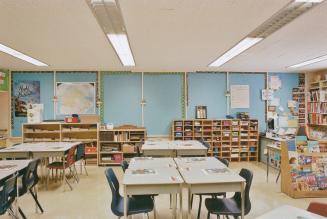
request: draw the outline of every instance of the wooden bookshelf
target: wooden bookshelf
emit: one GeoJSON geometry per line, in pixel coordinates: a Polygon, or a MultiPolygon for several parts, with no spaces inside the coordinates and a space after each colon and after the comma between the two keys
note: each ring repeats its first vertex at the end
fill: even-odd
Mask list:
{"type": "Polygon", "coordinates": [[[310,125],[323,126],[327,125],[327,80],[320,80],[322,81],[313,82],[309,85],[311,85],[309,90],[310,96],[308,103],[308,122],[310,125]]]}
{"type": "Polygon", "coordinates": [[[99,125],[96,123],[47,123],[27,124],[27,123],[22,125],[23,137],[23,142],[68,142],[77,141],[86,143],[85,149],[86,159],[86,163],[90,165],[97,165],[98,158],[97,157],[98,133],[99,125]]]}
{"type": "Polygon", "coordinates": [[[99,144],[98,161],[99,165],[119,165],[123,159],[135,156],[136,154],[136,146],[141,146],[146,138],[146,129],[142,127],[143,128],[115,128],[111,130],[105,129],[100,129],[99,136],[99,144]]]}
{"type": "Polygon", "coordinates": [[[301,73],[303,74],[299,74],[299,78],[298,87],[292,89],[292,100],[297,102],[298,104],[298,111],[296,112],[292,111],[295,109],[291,110],[291,111],[294,116],[297,116],[294,118],[297,118],[299,126],[305,126],[306,122],[306,105],[305,84],[305,74],[301,73]]]}
{"type": "Polygon", "coordinates": [[[258,149],[259,133],[258,120],[254,119],[244,120],[233,119],[235,120],[223,119],[212,120],[204,119],[197,119],[193,120],[174,120],[172,126],[172,140],[198,140],[202,139],[206,141],[210,144],[209,155],[213,156],[217,156],[228,159],[230,161],[258,161],[258,149]]]}

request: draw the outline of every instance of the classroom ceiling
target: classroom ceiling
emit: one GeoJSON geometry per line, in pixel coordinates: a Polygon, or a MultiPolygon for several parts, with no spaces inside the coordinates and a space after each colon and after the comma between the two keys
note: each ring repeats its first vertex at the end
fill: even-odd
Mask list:
{"type": "Polygon", "coordinates": [[[219,68],[209,68],[208,64],[220,56],[266,20],[290,2],[290,0],[157,0],[119,0],[120,6],[136,63],[135,67],[123,67],[85,0],[0,0],[0,43],[4,44],[48,64],[50,67],[38,67],[0,52],[0,67],[16,70],[119,70],[146,71],[230,71],[253,72],[267,71],[282,72],[299,72],[317,70],[327,68],[327,61],[322,62],[294,70],[286,69],[286,67],[319,56],[327,54],[327,1],[322,3],[271,35],[253,47],[219,68]]]}

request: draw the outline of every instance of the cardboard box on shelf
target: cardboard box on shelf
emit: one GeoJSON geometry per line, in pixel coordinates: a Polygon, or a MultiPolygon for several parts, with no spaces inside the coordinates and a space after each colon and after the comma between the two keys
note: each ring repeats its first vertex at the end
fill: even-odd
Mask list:
{"type": "Polygon", "coordinates": [[[133,145],[125,144],[124,145],[123,143],[122,148],[123,153],[134,153],[135,152],[134,147],[133,145]]]}

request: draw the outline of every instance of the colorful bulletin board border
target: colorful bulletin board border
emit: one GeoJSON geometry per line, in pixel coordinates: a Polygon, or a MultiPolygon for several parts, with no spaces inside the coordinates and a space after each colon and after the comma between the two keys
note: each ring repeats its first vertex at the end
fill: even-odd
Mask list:
{"type": "Polygon", "coordinates": [[[8,91],[9,87],[9,70],[1,69],[0,70],[0,91],[8,91]]]}

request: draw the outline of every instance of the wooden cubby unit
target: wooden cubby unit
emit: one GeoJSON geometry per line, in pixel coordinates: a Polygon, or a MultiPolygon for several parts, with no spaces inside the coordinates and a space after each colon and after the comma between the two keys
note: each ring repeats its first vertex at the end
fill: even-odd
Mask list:
{"type": "Polygon", "coordinates": [[[230,161],[258,161],[258,145],[259,133],[258,120],[254,119],[245,120],[233,119],[216,119],[212,120],[206,119],[196,119],[192,120],[174,120],[172,127],[172,140],[200,140],[202,139],[206,141],[210,144],[209,155],[216,156],[228,159],[230,161]]]}
{"type": "Polygon", "coordinates": [[[74,141],[83,142],[86,144],[85,152],[86,158],[86,163],[89,164],[97,165],[97,156],[98,136],[99,124],[95,123],[57,123],[48,122],[50,123],[43,122],[45,123],[37,123],[33,124],[27,123],[22,125],[22,138],[23,142],[70,142],[74,141]]]}
{"type": "Polygon", "coordinates": [[[115,128],[111,130],[107,129],[101,129],[99,133],[99,140],[98,161],[99,165],[119,165],[123,159],[132,157],[136,155],[136,146],[141,146],[146,138],[146,128],[115,128]]]}

